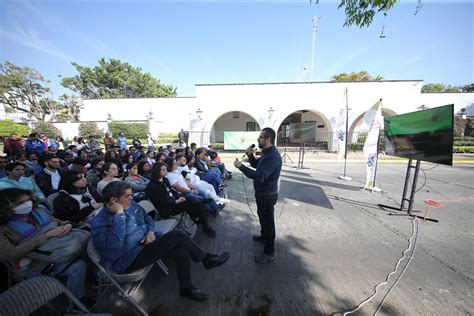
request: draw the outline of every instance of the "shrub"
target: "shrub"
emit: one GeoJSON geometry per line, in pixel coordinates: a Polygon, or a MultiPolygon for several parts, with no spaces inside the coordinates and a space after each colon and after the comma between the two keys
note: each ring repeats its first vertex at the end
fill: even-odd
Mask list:
{"type": "Polygon", "coordinates": [[[79,125],[79,136],[86,138],[88,138],[91,136],[99,137],[103,133],[102,130],[99,129],[97,124],[94,122],[84,122],[79,125]]]}
{"type": "Polygon", "coordinates": [[[453,148],[453,152],[456,153],[474,153],[474,146],[463,146],[457,147],[459,146],[454,146],[453,148]]]}
{"type": "Polygon", "coordinates": [[[52,124],[53,123],[47,122],[41,122],[39,121],[34,123],[33,131],[45,136],[49,138],[54,138],[58,136],[61,136],[61,131],[52,124]]]}
{"type": "Polygon", "coordinates": [[[17,123],[12,120],[2,120],[4,121],[0,121],[0,137],[8,137],[14,132],[18,133],[19,136],[24,135],[28,135],[29,133],[29,129],[27,125],[21,123],[17,123]]]}
{"type": "Polygon", "coordinates": [[[138,137],[141,138],[146,137],[149,132],[149,127],[147,123],[136,123],[116,122],[112,122],[108,124],[109,131],[110,130],[114,136],[115,137],[117,137],[120,132],[124,133],[124,135],[128,138],[138,137]]]}
{"type": "Polygon", "coordinates": [[[212,143],[211,145],[214,149],[218,151],[223,150],[224,150],[224,143],[212,143]]]}

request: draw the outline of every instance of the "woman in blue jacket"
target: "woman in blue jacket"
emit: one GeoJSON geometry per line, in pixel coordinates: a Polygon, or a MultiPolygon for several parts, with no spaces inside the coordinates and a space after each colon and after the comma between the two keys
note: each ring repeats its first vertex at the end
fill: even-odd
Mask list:
{"type": "Polygon", "coordinates": [[[194,287],[191,282],[190,263],[189,258],[196,262],[202,262],[207,270],[224,264],[230,256],[229,251],[218,255],[207,253],[183,232],[179,230],[174,230],[163,235],[159,231],[155,231],[154,222],[141,206],[132,201],[132,191],[130,185],[122,181],[110,182],[104,189],[102,196],[106,205],[92,220],[92,239],[94,244],[101,256],[101,262],[105,268],[117,273],[129,273],[153,264],[157,260],[169,255],[173,258],[177,266],[178,278],[180,286],[180,295],[199,301],[205,300],[207,296],[206,291],[194,287]]]}

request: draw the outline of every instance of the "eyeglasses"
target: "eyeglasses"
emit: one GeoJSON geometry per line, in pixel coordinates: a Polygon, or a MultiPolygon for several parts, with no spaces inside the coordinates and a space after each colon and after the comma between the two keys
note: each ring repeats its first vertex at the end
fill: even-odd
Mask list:
{"type": "Polygon", "coordinates": [[[257,141],[261,139],[265,139],[267,137],[263,136],[259,136],[257,140],[257,141]]]}

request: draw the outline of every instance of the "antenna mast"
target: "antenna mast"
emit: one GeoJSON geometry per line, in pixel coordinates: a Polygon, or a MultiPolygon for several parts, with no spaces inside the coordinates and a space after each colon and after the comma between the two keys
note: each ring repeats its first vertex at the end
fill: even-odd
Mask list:
{"type": "Polygon", "coordinates": [[[315,50],[316,36],[316,32],[317,34],[320,18],[320,16],[318,16],[314,15],[312,20],[313,22],[312,42],[312,47],[311,64],[310,81],[313,81],[314,69],[314,60],[315,50]]]}

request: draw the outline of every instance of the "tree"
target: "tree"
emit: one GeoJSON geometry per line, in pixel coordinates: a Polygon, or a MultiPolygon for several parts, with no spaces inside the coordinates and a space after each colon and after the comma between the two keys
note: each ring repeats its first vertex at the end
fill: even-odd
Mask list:
{"type": "Polygon", "coordinates": [[[52,124],[53,123],[48,122],[44,122],[38,121],[39,122],[35,122],[33,127],[33,131],[45,136],[49,138],[54,138],[58,136],[61,136],[61,131],[52,124]]]}
{"type": "Polygon", "coordinates": [[[361,71],[357,72],[353,72],[349,74],[345,73],[342,73],[334,75],[331,79],[339,82],[342,81],[380,81],[385,79],[382,76],[378,75],[375,78],[370,75],[367,71],[361,71]]]}
{"type": "Polygon", "coordinates": [[[470,83],[472,84],[467,84],[461,87],[461,92],[474,92],[474,83],[470,83]]]}
{"type": "Polygon", "coordinates": [[[149,132],[149,128],[148,124],[144,123],[130,123],[113,121],[108,124],[108,129],[111,131],[112,135],[118,136],[119,132],[123,132],[126,137],[130,139],[134,137],[145,138],[149,132]]]}
{"type": "Polygon", "coordinates": [[[64,94],[59,97],[59,101],[61,106],[57,115],[57,122],[75,121],[79,121],[80,110],[83,106],[83,102],[81,98],[77,96],[73,95],[64,94]]]}
{"type": "Polygon", "coordinates": [[[48,114],[49,116],[48,121],[53,120],[60,106],[60,104],[52,99],[52,95],[50,89],[44,85],[50,83],[37,71],[28,67],[19,67],[7,61],[3,64],[0,64],[0,103],[6,104],[6,107],[19,111],[28,113],[30,117],[34,117],[39,121],[45,121],[48,114]]]}
{"type": "Polygon", "coordinates": [[[129,64],[116,59],[111,59],[107,61],[103,58],[98,60],[99,65],[93,68],[82,66],[74,62],[72,64],[80,74],[73,77],[66,77],[62,79],[61,83],[64,87],[68,88],[77,93],[84,98],[91,99],[130,98],[172,97],[176,96],[176,89],[170,85],[161,84],[159,80],[155,78],[149,73],[142,73],[142,69],[138,67],[133,67],[129,64]]]}
{"type": "Polygon", "coordinates": [[[79,125],[79,136],[86,138],[90,138],[88,137],[93,136],[98,137],[96,136],[102,135],[102,131],[99,129],[98,125],[94,122],[84,122],[79,125]]]}
{"type": "Polygon", "coordinates": [[[376,13],[381,12],[385,14],[394,7],[398,0],[341,0],[338,9],[344,8],[346,16],[344,24],[345,28],[355,24],[361,28],[365,26],[369,26],[371,24],[376,13]]]}
{"type": "Polygon", "coordinates": [[[452,92],[456,93],[457,92],[461,92],[461,90],[459,87],[455,86],[438,83],[429,83],[424,85],[423,84],[421,92],[424,93],[447,93],[452,92]]]}

